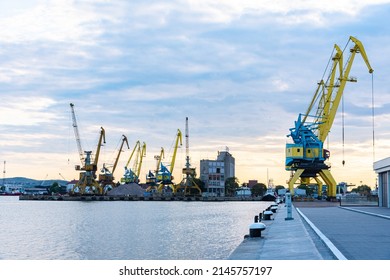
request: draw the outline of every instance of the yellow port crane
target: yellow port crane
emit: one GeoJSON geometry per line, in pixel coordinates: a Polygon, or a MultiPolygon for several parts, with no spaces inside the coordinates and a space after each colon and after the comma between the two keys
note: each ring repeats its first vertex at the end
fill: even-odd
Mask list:
{"type": "Polygon", "coordinates": [[[157,176],[158,170],[159,172],[161,162],[165,155],[164,154],[164,149],[162,146],[159,155],[155,155],[154,158],[156,161],[156,167],[154,171],[152,172],[150,169],[146,177],[146,184],[150,185],[149,186],[147,189],[147,191],[151,191],[152,189],[156,189],[157,176]]]}
{"type": "Polygon", "coordinates": [[[163,190],[167,187],[171,189],[173,193],[176,193],[176,189],[173,182],[174,177],[172,175],[174,168],[176,157],[178,147],[182,145],[182,134],[179,128],[177,131],[176,138],[173,150],[172,160],[171,161],[169,171],[168,168],[162,163],[160,163],[160,167],[157,173],[156,178],[158,187],[157,188],[158,192],[163,192],[163,190]]]}
{"type": "Polygon", "coordinates": [[[105,143],[105,131],[103,127],[101,127],[99,139],[96,151],[94,156],[94,160],[92,162],[92,151],[85,151],[85,158],[84,165],[82,168],[76,165],[76,170],[80,171],[81,170],[78,182],[75,185],[72,190],[72,194],[78,193],[82,195],[87,194],[96,194],[103,195],[103,189],[100,185],[96,178],[97,178],[96,174],[98,161],[100,153],[101,146],[105,143]]]}
{"type": "Polygon", "coordinates": [[[294,195],[294,184],[299,178],[301,185],[309,185],[312,179],[314,179],[320,193],[323,183],[320,179],[321,177],[327,186],[327,195],[329,200],[336,199],[336,188],[337,184],[330,171],[330,166],[324,162],[330,157],[330,152],[322,147],[332,126],[343,92],[347,82],[357,82],[356,78],[351,78],[349,75],[356,53],[360,53],[368,69],[369,73],[373,73],[364,48],[362,43],[357,39],[351,36],[347,44],[351,42],[355,44],[350,50],[350,55],[345,65],[343,63],[343,51],[336,45],[334,45],[334,54],[332,57],[332,64],[328,78],[319,82],[313,98],[305,114],[299,114],[298,119],[295,123],[295,127],[291,128],[288,137],[292,137],[293,143],[286,143],[286,170],[291,171],[291,176],[288,182],[290,192],[294,195]]]}
{"type": "Polygon", "coordinates": [[[104,193],[110,189],[115,187],[114,177],[114,173],[116,169],[120,156],[123,151],[123,147],[126,142],[126,144],[129,150],[129,146],[127,138],[125,135],[122,135],[121,144],[116,157],[111,172],[104,164],[102,170],[103,174],[99,174],[99,183],[102,188],[103,188],[104,192],[104,193]]]}
{"type": "Polygon", "coordinates": [[[139,177],[141,170],[143,158],[146,156],[146,144],[147,143],[143,142],[142,147],[140,141],[137,141],[133,150],[129,158],[125,167],[125,171],[124,175],[121,179],[122,184],[123,183],[139,183],[139,177]],[[135,153],[135,157],[132,170],[128,167],[134,155],[135,153]]]}

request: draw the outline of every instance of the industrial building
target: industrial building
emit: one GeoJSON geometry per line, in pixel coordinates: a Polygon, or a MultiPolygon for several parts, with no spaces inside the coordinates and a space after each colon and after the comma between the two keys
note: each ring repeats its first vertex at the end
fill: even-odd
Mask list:
{"type": "Polygon", "coordinates": [[[383,159],[376,162],[374,162],[374,169],[375,171],[378,175],[378,192],[379,206],[381,207],[385,207],[390,208],[390,157],[383,159]]]}
{"type": "Polygon", "coordinates": [[[225,183],[226,179],[231,177],[235,177],[235,158],[227,151],[219,151],[218,155],[216,160],[204,160],[206,159],[200,161],[200,179],[205,183],[206,193],[203,195],[214,196],[225,196],[225,183]]]}

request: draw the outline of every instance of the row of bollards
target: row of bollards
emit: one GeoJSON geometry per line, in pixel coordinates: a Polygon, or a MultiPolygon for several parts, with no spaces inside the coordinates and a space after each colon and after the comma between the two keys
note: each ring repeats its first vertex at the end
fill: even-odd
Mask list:
{"type": "Polygon", "coordinates": [[[254,223],[249,226],[249,237],[261,237],[261,232],[266,229],[266,225],[260,221],[263,219],[266,220],[271,220],[271,216],[276,212],[278,208],[278,203],[274,202],[265,210],[254,217],[254,223]]]}

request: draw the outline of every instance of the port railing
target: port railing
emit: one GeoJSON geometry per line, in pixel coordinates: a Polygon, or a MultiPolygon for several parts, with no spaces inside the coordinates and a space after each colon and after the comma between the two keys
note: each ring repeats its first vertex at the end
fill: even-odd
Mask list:
{"type": "Polygon", "coordinates": [[[362,196],[358,195],[354,196],[347,195],[343,196],[342,196],[340,200],[340,206],[379,206],[379,201],[378,196],[362,196]]]}

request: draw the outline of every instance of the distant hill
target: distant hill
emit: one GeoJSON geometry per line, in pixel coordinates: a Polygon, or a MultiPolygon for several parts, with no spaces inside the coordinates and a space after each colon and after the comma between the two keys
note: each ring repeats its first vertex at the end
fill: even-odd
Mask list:
{"type": "MultiPolygon", "coordinates": [[[[38,180],[22,177],[13,177],[9,178],[5,178],[4,181],[6,185],[21,185],[25,187],[46,187],[51,186],[54,182],[58,182],[60,185],[64,185],[65,186],[68,182],[64,180],[55,180],[51,179],[47,180],[38,180]]],[[[0,179],[0,180],[0,185],[4,184],[2,179],[0,179]]]]}

